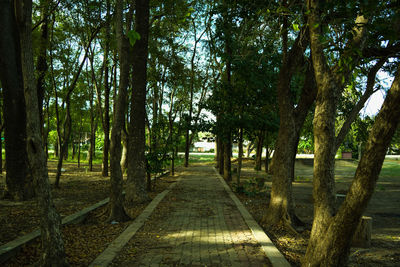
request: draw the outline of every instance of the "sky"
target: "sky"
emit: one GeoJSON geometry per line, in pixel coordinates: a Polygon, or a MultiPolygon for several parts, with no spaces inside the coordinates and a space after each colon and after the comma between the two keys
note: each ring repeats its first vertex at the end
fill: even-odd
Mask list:
{"type": "Polygon", "coordinates": [[[367,102],[364,108],[360,111],[361,116],[372,116],[376,115],[379,111],[384,101],[386,95],[385,91],[389,90],[390,87],[393,81],[394,77],[390,77],[387,72],[381,71],[379,71],[377,75],[379,80],[380,80],[380,83],[385,90],[381,89],[373,94],[367,102]]]}

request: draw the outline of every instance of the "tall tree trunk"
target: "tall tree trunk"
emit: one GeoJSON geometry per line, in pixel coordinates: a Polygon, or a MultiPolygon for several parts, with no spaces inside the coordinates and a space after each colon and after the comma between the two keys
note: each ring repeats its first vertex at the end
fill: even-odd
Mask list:
{"type": "Polygon", "coordinates": [[[263,147],[264,139],[264,131],[260,131],[257,137],[256,157],[255,158],[255,170],[259,171],[261,170],[262,158],[263,147]]]}
{"type": "Polygon", "coordinates": [[[217,137],[217,141],[219,142],[219,152],[218,156],[219,156],[218,160],[219,164],[219,172],[222,176],[224,173],[224,149],[225,151],[224,143],[222,141],[221,137],[217,137]]]}
{"type": "Polygon", "coordinates": [[[124,125],[126,105],[128,80],[129,80],[129,67],[128,60],[129,42],[123,33],[123,0],[117,0],[115,8],[115,26],[118,51],[120,62],[120,75],[119,88],[115,104],[114,110],[113,126],[111,131],[110,154],[110,180],[111,184],[110,197],[110,213],[108,221],[123,221],[128,219],[123,206],[124,198],[122,193],[123,189],[123,177],[120,164],[121,156],[121,135],[124,125]]]}
{"type": "Polygon", "coordinates": [[[327,63],[320,39],[322,33],[320,17],[320,7],[318,1],[310,0],[307,5],[310,12],[309,18],[311,47],[316,82],[318,90],[317,95],[315,112],[313,124],[315,149],[313,190],[314,206],[314,219],[310,238],[306,254],[306,258],[311,259],[320,257],[315,255],[316,247],[321,246],[321,238],[325,236],[333,217],[336,213],[335,206],[335,183],[334,176],[335,150],[335,118],[338,99],[343,90],[347,80],[353,69],[357,64],[360,56],[354,53],[354,47],[363,49],[366,33],[366,23],[369,21],[361,15],[357,16],[352,39],[346,46],[342,54],[339,62],[345,58],[352,61],[339,68],[339,63],[330,68],[327,63]]]}
{"type": "Polygon", "coordinates": [[[122,147],[122,151],[121,160],[120,162],[122,174],[126,171],[127,167],[127,162],[128,144],[128,138],[127,134],[125,130],[122,130],[121,135],[122,147]]]}
{"type": "Polygon", "coordinates": [[[231,135],[229,134],[224,142],[224,152],[223,156],[224,160],[224,172],[223,174],[225,180],[230,181],[232,180],[231,163],[232,148],[232,144],[231,135]]]}
{"type": "Polygon", "coordinates": [[[32,40],[31,34],[32,30],[32,1],[24,0],[19,2],[16,7],[17,15],[23,16],[18,19],[20,23],[21,51],[21,57],[27,115],[27,147],[29,162],[31,166],[31,171],[36,183],[36,189],[38,197],[38,202],[40,209],[42,246],[43,250],[41,258],[41,266],[68,266],[65,258],[64,245],[60,231],[61,219],[54,206],[52,200],[48,176],[46,156],[43,149],[41,132],[41,128],[39,112],[37,90],[35,82],[33,57],[32,40]]]}
{"type": "Polygon", "coordinates": [[[93,161],[95,150],[96,131],[97,127],[97,122],[95,121],[94,110],[93,97],[94,99],[94,92],[92,88],[90,90],[90,97],[89,101],[90,107],[90,144],[88,154],[88,159],[89,171],[93,171],[93,161]]]}
{"type": "Polygon", "coordinates": [[[189,126],[191,123],[191,118],[190,120],[188,116],[187,123],[185,124],[189,125],[186,127],[188,127],[185,132],[185,148],[184,163],[184,167],[188,167],[189,166],[189,162],[190,144],[190,137],[189,126]]]}
{"type": "Polygon", "coordinates": [[[0,16],[0,59],[0,77],[3,89],[4,104],[3,109],[5,128],[4,134],[5,142],[6,172],[6,186],[4,196],[5,197],[20,201],[32,198],[34,194],[32,181],[32,177],[28,174],[28,161],[26,149],[26,119],[25,104],[23,86],[23,78],[21,72],[21,59],[18,29],[15,21],[13,1],[1,1],[0,16]]]}
{"type": "Polygon", "coordinates": [[[77,160],[78,164],[78,168],[80,168],[80,162],[81,154],[81,150],[82,134],[82,121],[81,119],[81,123],[79,131],[78,147],[78,158],[77,160]]]}
{"type": "Polygon", "coordinates": [[[269,146],[266,146],[265,153],[266,151],[266,156],[264,164],[264,169],[267,174],[269,171],[269,165],[270,151],[269,146]]]}
{"type": "Polygon", "coordinates": [[[47,50],[49,37],[48,32],[48,28],[50,5],[50,0],[40,0],[41,19],[42,23],[40,28],[39,51],[37,61],[37,65],[36,70],[38,75],[37,82],[37,90],[39,114],[40,118],[41,128],[42,135],[44,140],[44,123],[43,106],[45,90],[45,79],[46,73],[48,69],[47,58],[47,50]]]}
{"type": "Polygon", "coordinates": [[[173,146],[171,153],[170,174],[172,176],[176,175],[175,174],[175,148],[173,146]]]}
{"type": "MultiPolygon", "coordinates": [[[[292,193],[292,182],[294,178],[294,166],[300,132],[306,117],[315,99],[316,91],[315,83],[313,77],[313,67],[309,65],[305,74],[306,78],[301,91],[301,95],[296,107],[292,101],[293,97],[291,93],[290,82],[295,72],[301,64],[304,64],[303,59],[304,50],[307,48],[309,40],[308,30],[304,27],[301,31],[295,42],[288,53],[284,50],[283,60],[278,77],[277,92],[279,108],[280,124],[273,157],[270,168],[272,175],[271,197],[268,208],[262,219],[263,224],[274,226],[279,224],[285,226],[289,229],[293,230],[292,226],[298,224],[302,224],[295,214],[294,205],[294,201],[292,193]]],[[[283,36],[283,47],[287,47],[287,29],[285,29],[283,36]]]]}
{"type": "MultiPolygon", "coordinates": [[[[109,170],[109,163],[110,141],[110,93],[109,70],[108,57],[110,46],[110,34],[111,28],[109,22],[106,27],[106,38],[105,55],[104,84],[104,109],[103,113],[104,113],[103,121],[104,141],[103,149],[102,172],[102,176],[107,178],[109,170]]],[[[107,3],[107,17],[111,19],[111,7],[110,0],[107,0],[106,5],[107,3]]]]}
{"type": "MultiPolygon", "coordinates": [[[[59,182],[61,175],[61,170],[64,156],[68,156],[68,142],[70,138],[72,123],[71,121],[70,108],[71,95],[76,86],[79,77],[82,71],[84,64],[86,61],[91,43],[98,33],[101,28],[97,28],[89,37],[88,43],[84,49],[85,53],[83,58],[78,68],[78,69],[74,75],[73,79],[67,90],[65,101],[66,107],[66,113],[63,125],[63,140],[59,139],[59,144],[61,147],[61,149],[57,166],[57,170],[56,177],[55,186],[59,188],[59,182]]],[[[56,91],[55,86],[54,89],[56,91]]]]}
{"type": "Polygon", "coordinates": [[[72,135],[72,154],[71,159],[73,160],[75,159],[76,151],[76,145],[74,141],[74,135],[72,135]]]}
{"type": "Polygon", "coordinates": [[[50,108],[49,101],[50,103],[49,96],[46,101],[46,107],[47,127],[46,127],[44,132],[44,136],[43,141],[44,139],[44,144],[46,156],[47,160],[49,157],[49,140],[50,126],[50,108]]]}
{"type": "Polygon", "coordinates": [[[131,105],[128,148],[128,174],[126,190],[126,194],[127,206],[132,206],[136,203],[141,203],[150,200],[146,190],[146,169],[145,146],[145,122],[146,112],[145,108],[146,100],[147,68],[148,46],[149,22],[149,0],[136,0],[136,10],[135,23],[136,31],[140,34],[141,39],[137,40],[133,48],[133,60],[132,64],[133,72],[133,91],[131,101],[131,105]]]}
{"type": "Polygon", "coordinates": [[[331,218],[319,234],[320,239],[313,243],[309,244],[302,266],[346,266],[347,264],[352,238],[363,213],[372,197],[385,156],[388,147],[399,123],[400,119],[400,69],[398,65],[396,76],[389,91],[382,107],[375,121],[367,142],[365,151],[359,163],[352,183],[345,199],[335,216],[331,218]],[[323,238],[320,236],[323,232],[323,238]]]}
{"type": "Polygon", "coordinates": [[[67,97],[66,104],[66,112],[64,121],[63,126],[63,142],[62,140],[61,144],[59,140],[60,150],[57,166],[57,170],[55,183],[55,187],[59,189],[59,185],[62,169],[63,160],[67,157],[68,157],[68,140],[70,139],[71,131],[71,124],[72,124],[70,112],[70,101],[67,97]]]}
{"type": "Polygon", "coordinates": [[[240,185],[240,181],[242,165],[243,153],[243,127],[240,127],[239,132],[238,149],[238,160],[237,177],[237,184],[240,185]]]}

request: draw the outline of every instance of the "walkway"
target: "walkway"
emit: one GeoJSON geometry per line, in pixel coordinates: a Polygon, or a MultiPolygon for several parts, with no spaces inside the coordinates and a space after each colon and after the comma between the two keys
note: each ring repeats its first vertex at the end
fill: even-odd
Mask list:
{"type": "Polygon", "coordinates": [[[144,226],[139,230],[112,264],[114,266],[271,266],[262,249],[245,222],[236,205],[225,190],[221,182],[212,167],[196,165],[182,172],[178,183],[158,206],[144,226]]]}

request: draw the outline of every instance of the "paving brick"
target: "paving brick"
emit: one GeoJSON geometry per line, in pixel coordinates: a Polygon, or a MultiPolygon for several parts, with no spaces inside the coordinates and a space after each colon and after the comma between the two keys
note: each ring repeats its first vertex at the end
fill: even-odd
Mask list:
{"type": "MultiPolygon", "coordinates": [[[[211,166],[196,165],[185,169],[178,183],[169,193],[163,201],[168,201],[169,211],[165,213],[160,221],[153,225],[150,218],[148,227],[144,231],[161,234],[158,238],[151,238],[145,242],[149,247],[145,252],[135,256],[137,266],[239,266],[270,266],[261,247],[253,235],[235,204],[211,166]]],[[[159,214],[163,212],[157,208],[155,212],[159,214]]],[[[145,233],[140,233],[141,229],[138,234],[146,237],[145,233]]]]}

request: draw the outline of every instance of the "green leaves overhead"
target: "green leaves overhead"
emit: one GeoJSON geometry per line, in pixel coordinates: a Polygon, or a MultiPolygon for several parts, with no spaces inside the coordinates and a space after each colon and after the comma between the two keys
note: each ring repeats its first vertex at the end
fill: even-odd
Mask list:
{"type": "Polygon", "coordinates": [[[134,30],[132,30],[127,33],[127,37],[129,38],[129,43],[130,41],[131,46],[134,46],[137,40],[140,40],[141,38],[140,34],[134,30]]]}

